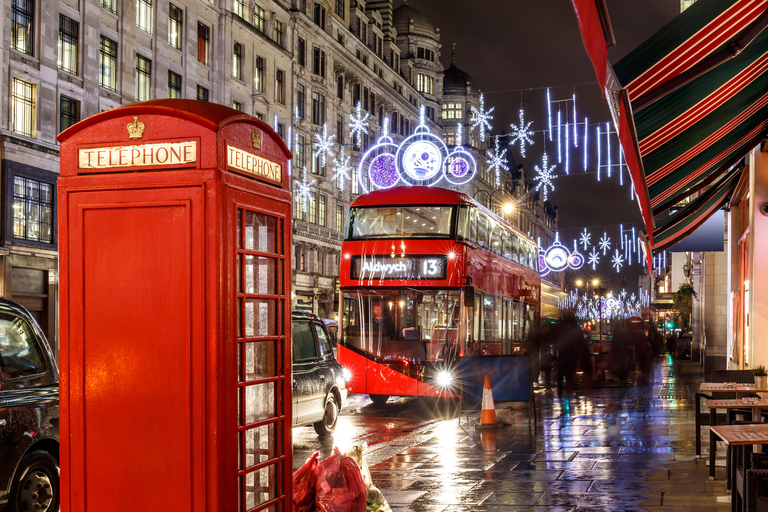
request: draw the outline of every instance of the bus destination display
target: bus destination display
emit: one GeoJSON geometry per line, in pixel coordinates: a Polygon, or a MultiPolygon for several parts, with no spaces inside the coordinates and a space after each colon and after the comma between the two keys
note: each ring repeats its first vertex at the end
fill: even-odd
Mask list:
{"type": "Polygon", "coordinates": [[[350,265],[350,279],[361,280],[369,280],[373,279],[384,280],[444,280],[447,276],[447,257],[438,255],[410,256],[399,256],[394,258],[382,255],[380,256],[353,256],[350,265]]]}

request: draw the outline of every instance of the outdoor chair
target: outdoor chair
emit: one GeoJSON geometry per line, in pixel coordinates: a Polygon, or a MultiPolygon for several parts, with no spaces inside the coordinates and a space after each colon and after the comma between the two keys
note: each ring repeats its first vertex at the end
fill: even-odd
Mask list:
{"type": "Polygon", "coordinates": [[[746,512],[768,512],[768,469],[750,469],[746,471],[746,493],[745,498],[746,512]]]}
{"type": "MultiPolygon", "coordinates": [[[[710,418],[710,413],[705,407],[702,412],[702,404],[701,399],[713,399],[712,395],[697,392],[695,395],[695,441],[696,455],[701,457],[701,426],[709,427],[711,423],[710,418]]],[[[710,382],[720,383],[725,382],[731,382],[753,384],[755,379],[750,370],[713,370],[710,382]]],[[[736,416],[751,414],[749,410],[735,409],[728,413],[717,413],[716,418],[717,424],[728,424],[732,423],[736,416]]],[[[737,392],[727,392],[725,393],[717,393],[715,398],[722,399],[730,399],[737,398],[737,392]]]]}
{"type": "Polygon", "coordinates": [[[748,458],[746,454],[747,450],[743,450],[744,455],[737,463],[735,486],[732,490],[732,500],[736,500],[735,511],[744,508],[748,511],[755,511],[759,510],[768,512],[768,454],[758,453],[752,453],[748,458]],[[744,463],[747,463],[745,468],[744,463]]]}

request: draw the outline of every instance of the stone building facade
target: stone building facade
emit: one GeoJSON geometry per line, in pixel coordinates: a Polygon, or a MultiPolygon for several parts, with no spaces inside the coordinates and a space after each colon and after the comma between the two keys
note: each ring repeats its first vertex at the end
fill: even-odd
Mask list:
{"type": "MultiPolygon", "coordinates": [[[[0,147],[3,226],[0,243],[0,293],[20,301],[32,311],[55,346],[56,338],[57,267],[56,182],[59,168],[57,134],[81,119],[119,105],[156,98],[195,98],[227,105],[267,121],[293,149],[292,180],[312,182],[312,192],[305,205],[299,197],[294,204],[293,271],[294,306],[333,318],[336,308],[340,247],[349,204],[360,192],[356,171],[352,170],[349,177],[334,177],[335,164],[317,152],[318,135],[334,136],[334,151],[350,157],[351,167],[382,133],[385,119],[396,144],[412,132],[419,122],[419,109],[423,104],[429,129],[441,135],[445,120],[444,71],[440,61],[442,46],[440,33],[426,17],[405,3],[395,9],[391,0],[70,0],[3,0],[0,59],[6,72],[0,75],[0,147]],[[349,122],[358,104],[367,118],[359,146],[349,133],[349,122]]],[[[533,213],[541,200],[531,195],[520,175],[504,174],[503,194],[494,194],[495,184],[486,180],[465,190],[498,211],[501,195],[522,196],[533,213]],[[478,186],[486,190],[487,201],[477,192],[478,186]]],[[[472,146],[481,163],[488,145],[472,142],[470,106],[477,106],[478,92],[473,86],[458,90],[452,81],[451,98],[464,94],[465,145],[472,146]]],[[[551,234],[557,218],[551,210],[541,210],[543,222],[535,221],[551,234]]]]}

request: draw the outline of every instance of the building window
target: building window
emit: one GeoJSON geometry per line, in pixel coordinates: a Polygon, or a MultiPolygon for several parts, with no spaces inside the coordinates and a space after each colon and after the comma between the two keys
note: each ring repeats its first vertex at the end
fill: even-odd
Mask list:
{"type": "Polygon", "coordinates": [[[352,173],[351,186],[351,190],[352,194],[359,194],[359,183],[358,178],[359,180],[358,168],[353,166],[352,173]]]}
{"type": "Polygon", "coordinates": [[[305,165],[305,137],[300,134],[297,137],[297,143],[295,156],[296,162],[296,167],[299,169],[303,169],[305,165]]]}
{"type": "Polygon", "coordinates": [[[334,7],[334,11],[337,15],[343,19],[344,19],[345,13],[345,1],[343,0],[335,0],[334,7]]]}
{"type": "Polygon", "coordinates": [[[356,82],[353,86],[352,95],[352,106],[355,108],[360,101],[361,97],[361,93],[360,84],[356,82]]]}
{"type": "Polygon", "coordinates": [[[136,54],[136,101],[148,101],[151,97],[151,61],[143,56],[136,54]]]}
{"type": "Polygon", "coordinates": [[[197,55],[199,62],[204,64],[208,64],[209,43],[210,39],[210,28],[206,25],[202,23],[198,22],[198,55],[197,55]]]}
{"type": "Polygon", "coordinates": [[[258,5],[254,5],[254,25],[257,30],[261,32],[265,31],[266,20],[265,11],[263,8],[258,5]]]}
{"type": "Polygon", "coordinates": [[[302,119],[306,118],[305,117],[305,105],[306,99],[305,86],[302,84],[297,84],[297,116],[302,119]]]}
{"type": "Polygon", "coordinates": [[[30,137],[34,137],[35,127],[35,104],[34,100],[35,86],[17,78],[13,78],[12,105],[12,114],[13,132],[30,137]]]}
{"type": "Polygon", "coordinates": [[[337,96],[338,98],[343,100],[344,92],[344,79],[342,75],[337,76],[337,96]]]}
{"type": "Polygon", "coordinates": [[[325,103],[324,96],[316,92],[313,92],[312,97],[312,121],[314,124],[318,124],[322,125],[325,121],[325,103]]]}
{"type": "Polygon", "coordinates": [[[317,225],[325,227],[327,223],[326,220],[326,196],[318,193],[317,221],[317,225]]]}
{"type": "Polygon", "coordinates": [[[232,107],[234,110],[241,111],[241,113],[243,109],[241,103],[235,100],[233,100],[232,103],[232,107]]]}
{"type": "Polygon", "coordinates": [[[183,13],[182,9],[173,4],[169,4],[169,14],[168,37],[169,44],[173,47],[180,50],[181,48],[183,20],[183,13]]]}
{"type": "Polygon", "coordinates": [[[315,23],[324,29],[325,27],[325,20],[326,12],[325,7],[315,1],[314,6],[313,19],[315,23]]]}
{"type": "Polygon", "coordinates": [[[285,140],[284,129],[284,125],[281,123],[277,123],[276,130],[277,134],[284,140],[285,140]]]}
{"type": "Polygon", "coordinates": [[[417,58],[432,61],[434,61],[434,52],[431,50],[424,48],[421,47],[417,48],[417,58]]]}
{"type": "Polygon", "coordinates": [[[235,14],[241,18],[245,19],[245,14],[246,10],[247,0],[234,0],[234,4],[235,14]]]}
{"type": "Polygon", "coordinates": [[[344,209],[343,205],[337,204],[336,213],[336,230],[339,232],[343,232],[344,224],[344,209]]]}
{"type": "Polygon", "coordinates": [[[33,55],[34,4],[33,0],[12,0],[12,7],[11,14],[12,18],[11,31],[11,47],[26,54],[33,55]]]}
{"type": "MultiPolygon", "coordinates": [[[[322,159],[321,155],[317,150],[317,145],[312,143],[312,165],[311,172],[316,175],[323,176],[325,175],[325,166],[322,165],[322,159]]],[[[326,159],[326,164],[328,163],[326,159]]]]}
{"type": "Polygon", "coordinates": [[[115,14],[117,14],[117,0],[101,0],[101,7],[115,14]]]}
{"type": "Polygon", "coordinates": [[[78,71],[77,70],[78,36],[79,28],[78,22],[72,20],[60,14],[59,19],[58,61],[58,68],[76,75],[78,71]]]}
{"type": "Polygon", "coordinates": [[[240,43],[235,42],[233,50],[233,77],[237,79],[242,79],[242,58],[243,48],[240,43]]]}
{"type": "Polygon", "coordinates": [[[275,20],[274,25],[274,40],[279,46],[283,47],[283,36],[284,34],[283,29],[283,25],[281,21],[275,20]]]}
{"type": "Polygon", "coordinates": [[[299,37],[297,40],[297,61],[300,66],[305,67],[306,65],[306,44],[304,39],[299,37]]]}
{"type": "Polygon", "coordinates": [[[423,74],[419,73],[417,76],[417,90],[422,93],[429,94],[434,94],[434,78],[428,75],[423,74]]]}
{"type": "Polygon", "coordinates": [[[54,184],[14,175],[13,182],[13,237],[17,239],[53,244],[54,214],[54,184]]]}
{"type": "Polygon", "coordinates": [[[265,68],[264,59],[257,56],[255,64],[254,81],[254,85],[256,90],[260,92],[264,92],[264,76],[265,68]]]}
{"type": "Polygon", "coordinates": [[[317,221],[317,192],[310,192],[310,198],[308,211],[309,217],[308,222],[315,224],[317,221]]]}
{"type": "Polygon", "coordinates": [[[137,0],[137,26],[148,33],[152,33],[152,0],[137,0]]]}
{"type": "Polygon", "coordinates": [[[60,119],[59,128],[61,132],[72,126],[78,122],[78,102],[64,96],[60,96],[60,119]]]}
{"type": "Polygon", "coordinates": [[[197,100],[202,101],[208,102],[209,100],[209,93],[208,89],[199,85],[197,85],[197,100]]]}
{"type": "Polygon", "coordinates": [[[337,142],[340,146],[344,144],[344,125],[343,118],[341,114],[337,114],[337,142]]]}
{"type": "Polygon", "coordinates": [[[181,98],[181,75],[169,70],[168,73],[168,98],[181,98]]]}
{"type": "Polygon", "coordinates": [[[100,56],[100,86],[104,87],[112,91],[116,91],[117,65],[117,43],[101,35],[100,56]]]}
{"type": "Polygon", "coordinates": [[[442,119],[463,119],[463,105],[460,103],[444,103],[442,106],[442,119]]]}
{"type": "Polygon", "coordinates": [[[285,104],[285,86],[284,73],[282,70],[276,69],[275,72],[275,101],[282,104],[285,104]]]}
{"type": "Polygon", "coordinates": [[[313,47],[313,73],[322,77],[325,77],[325,69],[326,57],[325,52],[317,47],[313,47]]]}

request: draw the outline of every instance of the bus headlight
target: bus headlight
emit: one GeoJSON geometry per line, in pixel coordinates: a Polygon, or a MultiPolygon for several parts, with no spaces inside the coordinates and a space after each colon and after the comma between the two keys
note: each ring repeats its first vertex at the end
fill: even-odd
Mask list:
{"type": "Polygon", "coordinates": [[[352,373],[348,368],[344,367],[342,370],[342,376],[347,383],[351,382],[352,378],[352,373]]]}
{"type": "Polygon", "coordinates": [[[449,387],[453,380],[453,376],[450,372],[445,370],[442,370],[437,373],[436,378],[436,382],[440,387],[445,388],[449,387]]]}

